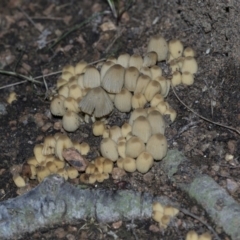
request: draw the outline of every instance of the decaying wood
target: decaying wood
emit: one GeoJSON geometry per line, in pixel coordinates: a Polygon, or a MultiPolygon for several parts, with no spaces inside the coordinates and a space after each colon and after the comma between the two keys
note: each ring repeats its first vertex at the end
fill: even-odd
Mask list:
{"type": "Polygon", "coordinates": [[[40,228],[51,226],[58,223],[69,223],[90,218],[94,218],[101,222],[111,222],[121,220],[143,219],[151,217],[152,211],[152,203],[157,201],[165,205],[175,205],[170,202],[168,198],[164,197],[154,197],[148,193],[144,193],[128,190],[123,190],[113,191],[101,189],[83,189],[76,187],[65,181],[60,177],[56,175],[52,175],[46,179],[34,189],[27,193],[14,199],[10,199],[0,203],[0,239],[5,239],[15,237],[27,232],[32,232],[40,228]]]}
{"type": "Polygon", "coordinates": [[[176,150],[170,150],[167,155],[167,156],[162,162],[162,166],[169,178],[174,181],[176,185],[184,191],[188,193],[188,195],[196,200],[206,211],[215,223],[217,225],[223,228],[226,233],[230,235],[233,240],[240,240],[240,204],[233,199],[227,192],[210,177],[206,175],[200,174],[196,169],[193,174],[191,179],[180,181],[177,176],[183,176],[185,172],[190,172],[191,165],[189,160],[180,152],[176,150]]]}

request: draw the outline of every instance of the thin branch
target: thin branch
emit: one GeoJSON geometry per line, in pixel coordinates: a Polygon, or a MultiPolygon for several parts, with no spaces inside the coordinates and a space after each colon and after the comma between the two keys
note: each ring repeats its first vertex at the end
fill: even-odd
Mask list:
{"type": "Polygon", "coordinates": [[[16,85],[20,85],[20,84],[28,82],[26,81],[28,80],[23,80],[25,81],[22,81],[15,83],[10,84],[0,87],[0,90],[6,88],[11,87],[16,85]]]}
{"type": "Polygon", "coordinates": [[[183,102],[177,94],[173,86],[171,86],[174,94],[180,103],[183,105],[190,111],[200,118],[215,125],[225,128],[226,128],[235,132],[239,134],[240,136],[240,131],[238,129],[228,126],[225,125],[217,122],[215,122],[209,119],[204,117],[201,115],[197,113],[183,102]]]}
{"type": "Polygon", "coordinates": [[[204,221],[200,218],[194,214],[193,214],[187,210],[182,208],[179,209],[179,210],[186,215],[190,216],[195,219],[202,223],[204,225],[212,232],[217,240],[221,240],[220,238],[214,229],[204,221]]]}

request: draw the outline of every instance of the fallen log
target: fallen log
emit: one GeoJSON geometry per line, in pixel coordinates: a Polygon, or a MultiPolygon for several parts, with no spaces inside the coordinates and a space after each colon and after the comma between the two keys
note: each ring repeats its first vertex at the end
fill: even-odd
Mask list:
{"type": "Polygon", "coordinates": [[[231,197],[224,188],[223,188],[218,184],[210,177],[206,175],[200,174],[197,169],[192,171],[190,161],[180,152],[176,150],[170,150],[167,155],[162,162],[161,165],[168,177],[171,181],[175,182],[176,186],[187,193],[190,197],[195,199],[206,211],[214,222],[217,225],[223,228],[225,232],[231,236],[232,240],[240,240],[240,204],[231,197]],[[191,172],[193,172],[191,177],[186,180],[183,177],[185,171],[187,176],[191,172]]]}
{"type": "Polygon", "coordinates": [[[30,233],[38,229],[45,227],[49,227],[59,223],[70,223],[78,220],[82,220],[90,218],[94,218],[100,222],[112,222],[120,220],[129,220],[150,218],[152,213],[152,202],[159,202],[165,205],[174,205],[167,197],[154,197],[148,193],[142,193],[131,190],[122,190],[112,191],[104,189],[82,189],[78,186],[74,186],[67,182],[62,178],[57,175],[51,175],[35,188],[24,195],[0,203],[0,237],[5,239],[20,236],[26,232],[30,233]]]}

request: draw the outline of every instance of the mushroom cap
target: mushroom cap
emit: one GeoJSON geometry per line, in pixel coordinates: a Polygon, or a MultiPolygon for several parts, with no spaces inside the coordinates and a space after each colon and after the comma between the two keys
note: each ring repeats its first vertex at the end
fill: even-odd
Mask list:
{"type": "Polygon", "coordinates": [[[150,124],[151,128],[151,130],[152,134],[156,134],[159,133],[164,134],[165,132],[166,125],[164,120],[160,112],[156,110],[151,111],[148,115],[147,118],[150,124]]]}
{"type": "Polygon", "coordinates": [[[120,92],[115,95],[114,102],[115,107],[121,112],[128,112],[130,111],[132,106],[131,102],[132,98],[132,94],[127,89],[123,88],[120,92]]]}
{"type": "Polygon", "coordinates": [[[186,240],[198,240],[199,238],[198,239],[198,234],[193,230],[192,230],[188,232],[186,238],[186,240]]]}
{"type": "Polygon", "coordinates": [[[144,94],[147,101],[150,102],[156,94],[161,92],[161,86],[159,82],[155,80],[153,80],[149,82],[145,90],[144,94]]]}
{"type": "Polygon", "coordinates": [[[145,90],[148,84],[151,80],[151,78],[149,76],[142,74],[138,77],[136,87],[134,91],[134,94],[139,93],[144,93],[145,90]]]}
{"type": "Polygon", "coordinates": [[[81,121],[81,120],[80,116],[76,113],[72,111],[66,111],[64,115],[63,116],[62,121],[63,127],[66,131],[71,132],[73,132],[77,130],[80,125],[81,121]]]}
{"type": "Polygon", "coordinates": [[[152,132],[150,123],[149,122],[146,117],[142,116],[140,116],[134,120],[132,127],[132,134],[138,137],[145,143],[147,142],[150,137],[152,132]]]}
{"type": "Polygon", "coordinates": [[[123,86],[124,82],[125,68],[123,67],[119,64],[115,64],[108,69],[102,80],[102,87],[107,91],[111,93],[119,93],[121,90],[123,86]]]}
{"type": "Polygon", "coordinates": [[[143,61],[143,67],[150,67],[156,64],[158,57],[157,53],[153,51],[149,52],[144,56],[143,61]]]}
{"type": "Polygon", "coordinates": [[[117,64],[118,64],[122,65],[125,69],[126,68],[129,66],[129,62],[130,56],[128,53],[122,53],[124,54],[120,54],[117,60],[117,64]]]}
{"type": "Polygon", "coordinates": [[[159,66],[155,65],[150,68],[152,79],[153,80],[155,80],[155,78],[163,76],[162,75],[162,70],[159,66]]]}
{"type": "Polygon", "coordinates": [[[174,40],[169,41],[168,47],[169,45],[169,51],[173,58],[177,58],[182,56],[183,50],[183,45],[180,40],[176,39],[172,39],[174,40]]]}
{"type": "Polygon", "coordinates": [[[127,68],[125,72],[124,87],[130,91],[134,91],[136,87],[138,76],[139,78],[139,71],[136,67],[132,66],[128,68],[127,68]]]}
{"type": "Polygon", "coordinates": [[[142,173],[145,173],[149,171],[149,170],[152,166],[154,161],[152,155],[150,153],[146,152],[143,152],[137,157],[136,162],[136,166],[138,171],[142,173]]]}
{"type": "Polygon", "coordinates": [[[166,137],[162,134],[158,133],[160,134],[155,134],[150,137],[147,143],[146,148],[147,152],[149,152],[153,157],[157,161],[162,159],[166,156],[167,152],[168,144],[167,146],[167,141],[166,137]]]}
{"type": "Polygon", "coordinates": [[[100,149],[102,156],[111,160],[114,162],[117,161],[118,157],[117,145],[116,142],[115,142],[110,138],[105,138],[103,139],[102,140],[100,145],[100,149]]]}
{"type": "Polygon", "coordinates": [[[143,141],[138,137],[136,136],[134,136],[130,138],[126,143],[126,156],[128,157],[135,158],[139,156],[139,154],[143,152],[144,150],[145,152],[145,145],[143,141]]]}
{"type": "Polygon", "coordinates": [[[147,48],[147,52],[155,51],[157,53],[158,57],[158,61],[162,61],[167,59],[168,51],[168,45],[166,41],[163,37],[159,35],[155,35],[150,38],[147,48]]]}
{"type": "Polygon", "coordinates": [[[96,87],[89,90],[87,94],[83,98],[80,102],[79,105],[82,111],[90,115],[93,114],[94,114],[94,116],[98,118],[108,115],[113,109],[113,104],[107,93],[100,87],[96,87]]]}
{"type": "Polygon", "coordinates": [[[93,66],[87,66],[85,70],[86,70],[83,77],[83,84],[85,88],[92,88],[99,87],[101,83],[100,76],[100,74],[98,70],[93,66]]]}
{"type": "Polygon", "coordinates": [[[136,67],[139,71],[140,69],[141,68],[143,63],[143,59],[142,59],[141,55],[137,54],[134,54],[130,56],[129,63],[129,67],[136,67]]]}

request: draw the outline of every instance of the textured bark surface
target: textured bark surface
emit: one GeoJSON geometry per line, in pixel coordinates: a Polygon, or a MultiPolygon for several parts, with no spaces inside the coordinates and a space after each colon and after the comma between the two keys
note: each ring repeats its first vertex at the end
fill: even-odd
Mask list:
{"type": "Polygon", "coordinates": [[[167,155],[167,156],[163,161],[163,168],[170,179],[176,183],[178,187],[187,192],[188,195],[193,198],[205,209],[216,225],[223,227],[224,231],[231,236],[233,240],[240,240],[240,204],[233,199],[229,194],[210,177],[196,172],[192,179],[189,181],[179,181],[175,175],[181,174],[184,178],[184,174],[181,173],[181,167],[184,165],[190,165],[190,162],[183,154],[176,150],[170,150],[167,155]]]}
{"type": "Polygon", "coordinates": [[[27,232],[29,233],[44,227],[49,227],[58,223],[70,223],[77,220],[82,220],[90,218],[94,218],[101,222],[111,222],[121,220],[145,219],[151,217],[152,209],[152,203],[156,201],[161,202],[163,205],[172,204],[167,197],[154,197],[148,193],[144,193],[128,190],[123,190],[113,191],[97,189],[83,189],[75,187],[56,175],[52,175],[44,180],[39,186],[27,193],[19,197],[5,201],[0,203],[0,238],[10,238],[15,237],[27,232]]]}

